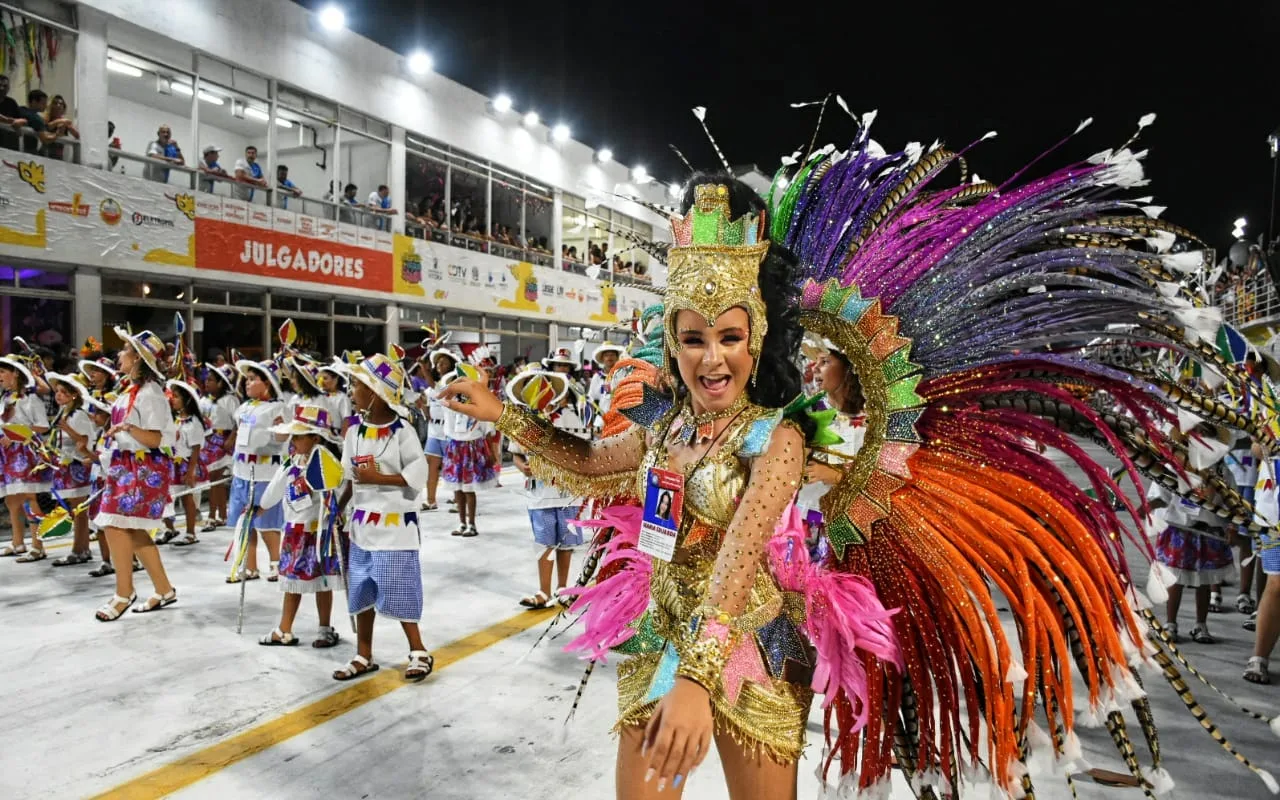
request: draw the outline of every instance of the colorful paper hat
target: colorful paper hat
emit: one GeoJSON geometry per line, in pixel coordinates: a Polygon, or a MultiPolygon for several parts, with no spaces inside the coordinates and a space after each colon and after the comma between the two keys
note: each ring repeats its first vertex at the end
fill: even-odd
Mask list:
{"type": "Polygon", "coordinates": [[[174,380],[170,380],[165,384],[168,391],[178,391],[186,394],[198,406],[200,401],[200,397],[195,387],[184,381],[174,380]]]}
{"type": "Polygon", "coordinates": [[[335,356],[331,362],[318,365],[317,369],[317,373],[322,373],[326,372],[335,376],[345,384],[348,379],[349,371],[349,365],[343,362],[339,357],[335,356]]]}
{"type": "Polygon", "coordinates": [[[236,389],[236,378],[234,368],[229,364],[225,364],[219,366],[206,362],[205,366],[209,372],[222,380],[230,391],[234,392],[236,389]]]}
{"type": "Polygon", "coordinates": [[[95,402],[85,381],[80,375],[72,375],[50,372],[44,376],[46,382],[52,387],[56,384],[62,384],[75,393],[81,400],[81,406],[87,410],[90,404],[95,402]]]}
{"type": "Polygon", "coordinates": [[[514,403],[538,412],[542,412],[557,405],[565,396],[569,388],[569,380],[564,374],[534,369],[522,371],[507,384],[506,391],[509,399],[514,403]]]}
{"type": "Polygon", "coordinates": [[[278,399],[283,395],[279,378],[279,365],[273,361],[258,362],[245,359],[236,362],[236,369],[242,377],[247,377],[249,372],[255,372],[265,377],[273,389],[275,398],[278,399]]]}
{"type": "Polygon", "coordinates": [[[167,358],[167,349],[163,340],[150,330],[145,330],[136,335],[123,328],[117,326],[114,330],[118,337],[127,343],[135,351],[157,378],[162,381],[168,379],[162,366],[163,360],[167,358]]]}
{"type": "Polygon", "coordinates": [[[400,363],[381,353],[375,353],[350,369],[350,374],[366,386],[389,405],[395,413],[401,416],[408,416],[408,411],[403,405],[405,382],[405,372],[400,363]]]}
{"type": "Polygon", "coordinates": [[[427,358],[428,362],[433,366],[437,357],[441,356],[445,356],[451,359],[455,365],[463,360],[460,354],[448,348],[440,347],[430,352],[427,358]]]}
{"type": "Polygon", "coordinates": [[[296,435],[313,434],[332,442],[337,442],[338,438],[334,431],[334,426],[327,409],[316,405],[303,404],[296,407],[293,419],[272,427],[272,432],[278,434],[296,435]]]}
{"type": "Polygon", "coordinates": [[[299,355],[293,355],[286,358],[286,364],[300,376],[309,385],[318,392],[323,390],[319,383],[318,366],[305,356],[299,355]]]}

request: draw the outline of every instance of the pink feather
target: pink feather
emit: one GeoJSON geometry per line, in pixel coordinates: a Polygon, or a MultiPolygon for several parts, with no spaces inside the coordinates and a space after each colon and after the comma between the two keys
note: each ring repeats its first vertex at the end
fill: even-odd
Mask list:
{"type": "Polygon", "coordinates": [[[855,725],[852,730],[859,730],[867,723],[868,705],[867,672],[863,657],[868,655],[901,667],[902,659],[895,631],[889,619],[899,610],[889,610],[881,603],[871,582],[864,577],[828,569],[809,561],[799,510],[793,504],[784,514],[769,546],[771,568],[783,591],[803,593],[806,606],[805,630],[817,653],[817,662],[811,686],[824,695],[823,707],[828,708],[840,692],[844,692],[854,709],[855,725]]]}
{"type": "Polygon", "coordinates": [[[648,608],[650,578],[652,570],[651,558],[637,549],[642,512],[638,506],[612,506],[602,511],[599,519],[578,521],[581,527],[614,528],[613,535],[604,547],[605,553],[599,565],[601,570],[610,565],[621,564],[617,572],[589,587],[575,588],[564,593],[576,597],[571,611],[581,611],[584,632],[564,647],[567,652],[581,651],[588,660],[604,662],[609,650],[622,644],[635,635],[634,624],[648,608]]]}

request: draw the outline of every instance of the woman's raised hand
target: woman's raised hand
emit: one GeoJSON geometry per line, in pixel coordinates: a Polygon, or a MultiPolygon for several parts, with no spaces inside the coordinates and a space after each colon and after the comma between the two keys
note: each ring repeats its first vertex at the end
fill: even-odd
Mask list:
{"type": "Polygon", "coordinates": [[[446,407],[482,422],[497,422],[505,405],[488,387],[483,379],[479,381],[463,378],[456,379],[441,391],[440,398],[446,407]]]}

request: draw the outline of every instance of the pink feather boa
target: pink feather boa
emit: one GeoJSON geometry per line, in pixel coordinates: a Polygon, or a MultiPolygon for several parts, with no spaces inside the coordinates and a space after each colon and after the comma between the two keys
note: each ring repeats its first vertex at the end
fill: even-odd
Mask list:
{"type": "Polygon", "coordinates": [[[801,593],[805,597],[806,615],[804,629],[817,652],[817,662],[811,686],[815,692],[824,694],[823,708],[828,708],[841,691],[849,699],[855,715],[854,732],[866,726],[868,711],[868,678],[863,654],[874,656],[881,661],[901,666],[902,658],[895,631],[890,619],[899,609],[887,610],[879,599],[872,583],[865,577],[830,569],[810,561],[799,511],[793,504],[784,514],[768,546],[772,573],[784,591],[801,593]]]}
{"type": "Polygon", "coordinates": [[[609,650],[622,644],[634,636],[636,632],[632,626],[647,611],[650,594],[649,587],[652,568],[650,557],[637,549],[643,509],[635,505],[616,505],[603,510],[598,519],[577,521],[578,526],[595,528],[613,528],[615,532],[604,547],[605,553],[597,568],[602,572],[612,565],[620,565],[617,572],[591,586],[567,590],[565,594],[577,597],[570,610],[582,613],[583,633],[564,647],[567,652],[581,651],[588,660],[604,662],[609,650]]]}

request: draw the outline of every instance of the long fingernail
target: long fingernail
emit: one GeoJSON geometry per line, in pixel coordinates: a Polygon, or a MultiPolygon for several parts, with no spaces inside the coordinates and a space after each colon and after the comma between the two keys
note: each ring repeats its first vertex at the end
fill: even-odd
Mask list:
{"type": "Polygon", "coordinates": [[[666,782],[666,778],[664,777],[659,779],[657,786],[657,791],[661,792],[664,790],[666,782]]]}
{"type": "Polygon", "coordinates": [[[653,768],[649,768],[646,773],[644,778],[644,782],[647,783],[651,780],[654,775],[656,770],[653,768]]]}
{"type": "Polygon", "coordinates": [[[684,779],[684,775],[677,774],[674,779],[672,785],[672,789],[679,788],[684,779]]]}

